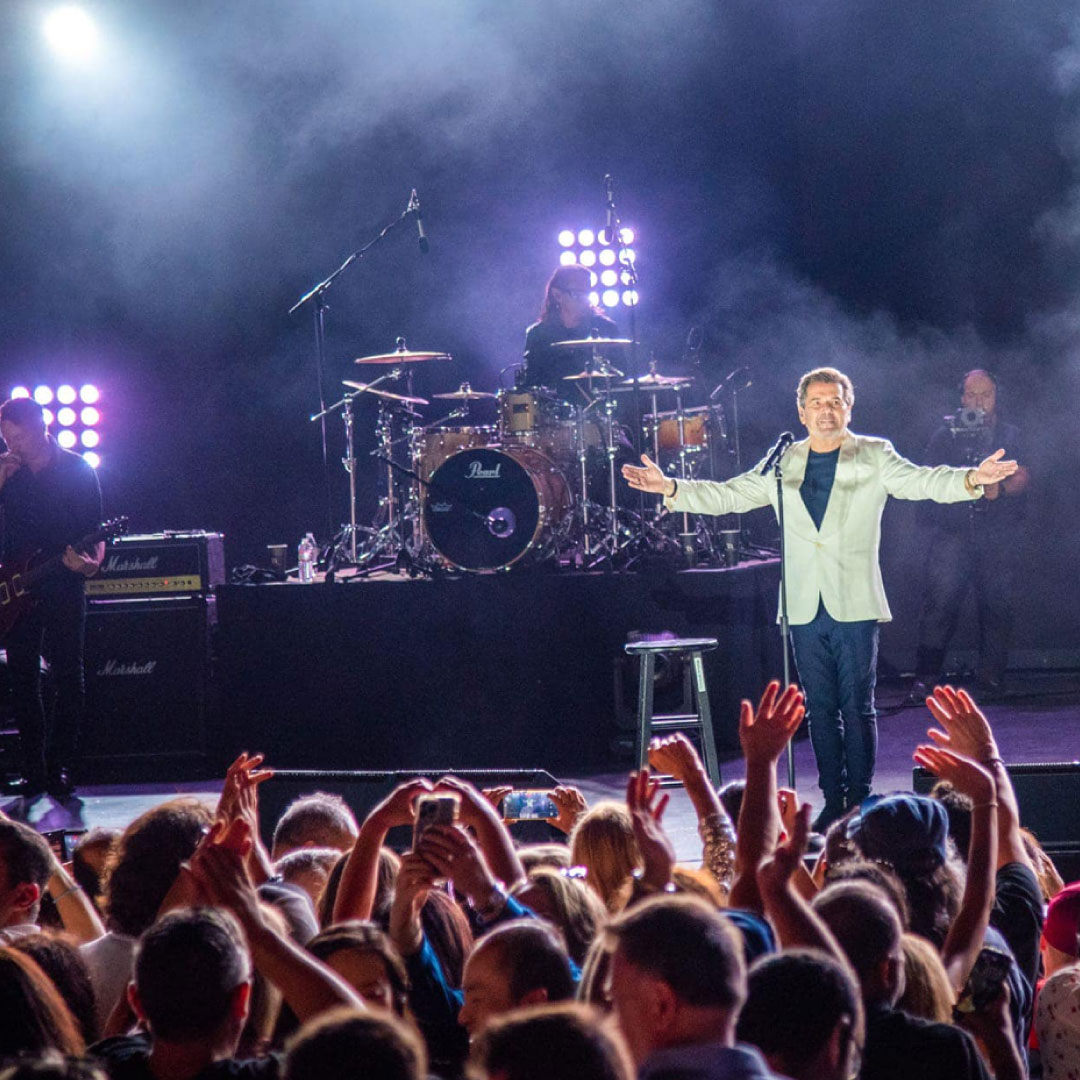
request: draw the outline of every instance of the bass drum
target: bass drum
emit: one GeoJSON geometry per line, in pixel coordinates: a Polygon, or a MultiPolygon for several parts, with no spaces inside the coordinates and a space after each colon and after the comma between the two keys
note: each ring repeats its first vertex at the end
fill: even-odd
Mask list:
{"type": "Polygon", "coordinates": [[[564,522],[570,506],[570,494],[563,474],[546,456],[528,446],[463,449],[450,457],[432,474],[424,499],[423,518],[426,535],[437,553],[450,565],[468,571],[503,571],[527,558],[536,559],[547,553],[549,545],[564,522]]]}

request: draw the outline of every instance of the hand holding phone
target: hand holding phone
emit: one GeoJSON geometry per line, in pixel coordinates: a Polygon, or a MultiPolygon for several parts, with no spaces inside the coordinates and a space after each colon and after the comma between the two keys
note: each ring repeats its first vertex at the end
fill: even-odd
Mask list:
{"type": "Polygon", "coordinates": [[[999,997],[1013,960],[1010,953],[992,946],[984,946],[978,955],[953,1011],[954,1019],[959,1022],[972,1013],[982,1013],[999,997]]]}
{"type": "Polygon", "coordinates": [[[516,791],[512,791],[505,796],[502,803],[502,817],[505,822],[544,820],[559,817],[559,809],[546,790],[525,789],[516,791]]]}

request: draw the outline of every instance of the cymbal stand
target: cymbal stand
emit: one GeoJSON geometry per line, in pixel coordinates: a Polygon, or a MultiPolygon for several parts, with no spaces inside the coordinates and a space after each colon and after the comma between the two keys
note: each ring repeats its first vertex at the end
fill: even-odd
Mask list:
{"type": "MultiPolygon", "coordinates": [[[[685,436],[685,417],[682,401],[682,392],[680,387],[676,387],[676,415],[679,447],[678,456],[678,480],[683,481],[688,480],[687,457],[687,450],[685,436]]],[[[683,555],[689,565],[693,565],[695,561],[694,543],[696,534],[690,527],[690,516],[685,510],[682,514],[682,530],[680,536],[683,555]]]]}
{"type": "Polygon", "coordinates": [[[577,453],[580,472],[581,498],[581,523],[583,543],[583,554],[586,559],[592,555],[592,539],[590,533],[588,466],[588,448],[586,436],[586,416],[598,399],[595,398],[586,405],[575,407],[577,415],[578,449],[577,453]]]}

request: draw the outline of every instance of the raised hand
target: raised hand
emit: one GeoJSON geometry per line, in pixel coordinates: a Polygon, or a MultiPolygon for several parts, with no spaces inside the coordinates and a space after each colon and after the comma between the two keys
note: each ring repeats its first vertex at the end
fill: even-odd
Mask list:
{"type": "Polygon", "coordinates": [[[794,789],[786,788],[779,788],[777,795],[777,803],[784,834],[789,840],[793,835],[797,816],[800,806],[797,793],[794,789]]]}
{"type": "Polygon", "coordinates": [[[689,780],[703,772],[703,765],[695,747],[681,731],[670,735],[653,737],[649,744],[648,753],[649,767],[656,773],[668,774],[685,786],[689,780]]]}
{"type": "Polygon", "coordinates": [[[378,820],[379,826],[387,830],[393,827],[412,824],[415,816],[415,801],[421,794],[433,792],[434,788],[430,781],[424,778],[418,778],[399,785],[370,812],[369,817],[378,820]]]}
{"type": "Polygon", "coordinates": [[[993,802],[996,791],[996,784],[992,774],[972,759],[940,746],[921,745],[917,748],[913,756],[915,761],[941,779],[948,781],[957,791],[967,796],[977,805],[993,802]]]}
{"type": "Polygon", "coordinates": [[[631,488],[649,493],[667,495],[671,492],[672,482],[652,460],[645,454],[641,454],[642,467],[636,467],[625,463],[622,467],[622,475],[631,488]]]}
{"type": "Polygon", "coordinates": [[[654,889],[662,889],[669,884],[676,859],[674,848],[662,825],[662,818],[670,797],[667,793],[659,797],[659,781],[650,777],[648,768],[629,773],[626,794],[627,805],[630,812],[634,834],[643,860],[642,881],[654,889]]]}
{"type": "Polygon", "coordinates": [[[547,823],[568,835],[572,831],[577,819],[589,809],[584,795],[575,787],[567,785],[557,787],[549,793],[552,801],[558,809],[558,817],[546,819],[547,823]]]}
{"type": "Polygon", "coordinates": [[[744,757],[748,763],[757,762],[775,763],[801,722],[805,713],[804,696],[792,683],[780,695],[778,679],[769,683],[755,712],[747,699],[742,701],[740,710],[739,737],[744,757]]]}
{"type": "Polygon", "coordinates": [[[927,705],[931,713],[944,730],[933,728],[926,733],[937,745],[979,762],[985,762],[1000,756],[989,723],[967,691],[946,685],[935,687],[932,696],[927,699],[927,705]]]}
{"type": "Polygon", "coordinates": [[[1018,468],[1018,463],[1014,460],[1002,461],[1005,452],[1003,448],[998,450],[981,462],[975,471],[973,479],[975,484],[984,485],[997,483],[1014,474],[1018,468]]]}
{"type": "Polygon", "coordinates": [[[496,884],[496,880],[476,843],[460,826],[434,825],[424,830],[417,852],[436,872],[439,876],[452,882],[456,891],[475,901],[483,901],[490,895],[496,884]]]}
{"type": "Polygon", "coordinates": [[[447,775],[440,778],[432,789],[437,792],[454,792],[460,797],[460,816],[462,824],[476,828],[479,822],[493,820],[502,822],[498,812],[475,786],[468,782],[452,775],[447,775]]]}
{"type": "Polygon", "coordinates": [[[249,806],[256,787],[274,774],[272,770],[259,768],[264,760],[264,754],[249,755],[245,750],[236,758],[227,771],[215,816],[227,823],[239,814],[243,806],[249,806]]]}
{"type": "Polygon", "coordinates": [[[481,789],[481,793],[496,811],[500,810],[501,804],[505,797],[513,791],[513,785],[500,785],[494,787],[481,789]]]}
{"type": "Polygon", "coordinates": [[[771,856],[760,865],[757,873],[759,885],[764,893],[772,894],[787,888],[806,853],[810,828],[811,807],[809,803],[805,803],[794,812],[786,840],[775,848],[771,856]]]}

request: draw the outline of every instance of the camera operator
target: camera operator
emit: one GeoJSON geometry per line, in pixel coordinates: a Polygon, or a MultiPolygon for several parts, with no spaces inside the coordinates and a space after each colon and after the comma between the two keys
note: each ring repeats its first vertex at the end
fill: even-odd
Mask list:
{"type": "MultiPolygon", "coordinates": [[[[933,531],[927,550],[926,572],[915,675],[908,701],[920,702],[942,675],[946,650],[955,630],[967,588],[975,589],[978,625],[978,658],[975,682],[981,695],[999,693],[1006,666],[1011,620],[1012,596],[1017,557],[1017,537],[1024,513],[1024,493],[1031,477],[1022,465],[1014,474],[999,483],[986,485],[984,500],[956,505],[925,504],[920,517],[933,531]]],[[[995,377],[984,369],[970,370],[962,380],[960,409],[933,434],[926,451],[926,463],[959,466],[980,462],[990,448],[1004,447],[1010,459],[1021,455],[1019,432],[1015,426],[1000,420],[997,410],[999,389],[995,377]]]]}

